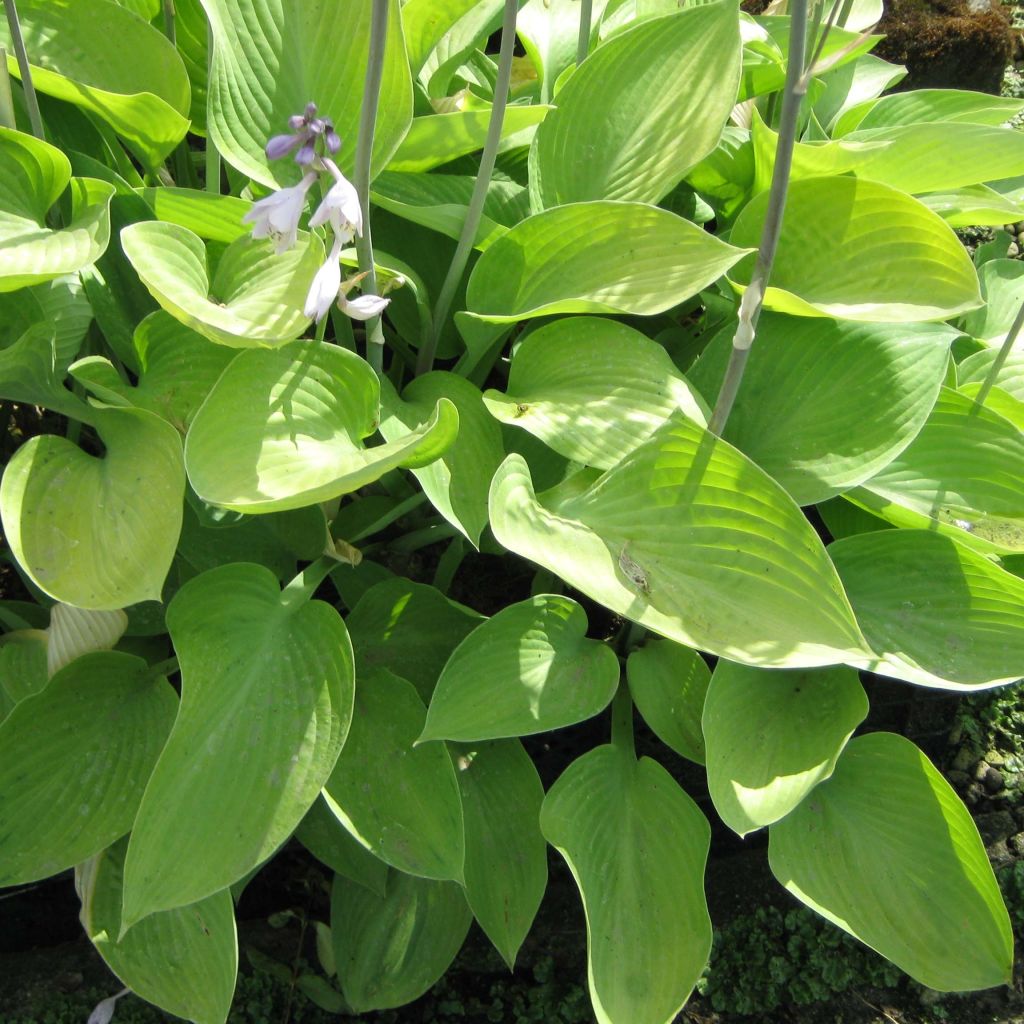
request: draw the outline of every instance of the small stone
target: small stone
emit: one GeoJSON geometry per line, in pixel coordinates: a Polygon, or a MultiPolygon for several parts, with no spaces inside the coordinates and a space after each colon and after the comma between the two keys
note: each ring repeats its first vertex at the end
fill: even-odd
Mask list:
{"type": "Polygon", "coordinates": [[[1007,844],[1010,850],[1019,858],[1024,857],[1024,832],[1019,832],[1007,840],[1007,844]]]}
{"type": "Polygon", "coordinates": [[[986,760],[980,760],[976,765],[974,769],[973,776],[975,780],[980,782],[984,780],[986,774],[990,766],[986,760]]]}
{"type": "Polygon", "coordinates": [[[1020,245],[1016,242],[1011,242],[1006,253],[1008,258],[1015,258],[1019,256],[1020,252],[1020,245]]]}
{"type": "Polygon", "coordinates": [[[963,746],[957,752],[952,763],[952,768],[960,772],[967,772],[971,767],[975,757],[969,747],[963,746]]]}
{"type": "Polygon", "coordinates": [[[986,773],[982,781],[987,791],[991,794],[999,793],[1003,789],[1005,784],[1003,775],[995,768],[990,767],[986,773]]]}
{"type": "Polygon", "coordinates": [[[1013,815],[1007,811],[1003,810],[977,815],[975,822],[984,843],[987,847],[997,842],[1005,840],[1018,831],[1013,815]]]}
{"type": "Polygon", "coordinates": [[[977,805],[979,801],[983,799],[985,795],[984,787],[979,783],[971,782],[964,794],[964,800],[970,806],[977,805]]]}
{"type": "Polygon", "coordinates": [[[966,771],[950,770],[946,774],[946,778],[955,789],[959,792],[965,791],[971,782],[971,777],[966,771]]]}
{"type": "Polygon", "coordinates": [[[1014,862],[1015,856],[1011,853],[1006,840],[1001,840],[986,847],[986,852],[993,869],[997,870],[1014,862]]]}
{"type": "Polygon", "coordinates": [[[984,756],[984,760],[993,766],[1000,767],[1005,764],[1005,757],[1000,751],[990,750],[984,756]]]}

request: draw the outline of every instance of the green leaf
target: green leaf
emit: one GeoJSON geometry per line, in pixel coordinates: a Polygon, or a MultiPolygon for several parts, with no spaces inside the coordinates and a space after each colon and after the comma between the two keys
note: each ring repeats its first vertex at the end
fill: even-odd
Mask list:
{"type": "Polygon", "coordinates": [[[392,870],[388,878],[386,895],[378,896],[339,875],[335,877],[331,900],[332,933],[336,966],[346,1002],[356,1014],[401,1006],[419,997],[439,980],[455,958],[473,919],[460,887],[455,883],[418,878],[392,870]]]}
{"type": "MultiPolygon", "coordinates": [[[[996,375],[995,384],[1019,400],[1024,401],[1024,350],[1010,351],[1008,357],[996,375]]],[[[961,386],[967,383],[980,383],[985,380],[998,354],[994,348],[969,355],[957,368],[958,381],[961,386]]]]}
{"type": "MultiPolygon", "coordinates": [[[[453,111],[448,113],[430,114],[412,119],[408,132],[387,165],[389,172],[424,172],[481,149],[485,143],[491,112],[489,106],[478,109],[453,111]]],[[[553,108],[535,104],[528,106],[508,106],[503,117],[501,133],[502,138],[530,128],[540,123],[553,108]]]]}
{"type": "Polygon", "coordinates": [[[1024,263],[1015,259],[996,259],[983,264],[979,271],[982,293],[986,301],[982,308],[968,313],[961,321],[965,332],[993,347],[999,347],[1003,342],[1024,301],[1024,263]]]}
{"type": "Polygon", "coordinates": [[[315,857],[334,871],[359,884],[381,897],[385,895],[388,870],[386,863],[372,854],[353,837],[332,809],[330,798],[321,794],[303,818],[296,830],[295,836],[315,857]]]}
{"type": "Polygon", "coordinates": [[[818,787],[800,807],[770,830],[769,860],[775,877],[798,899],[887,958],[920,983],[940,991],[967,991],[1007,984],[1012,976],[1013,944],[1010,922],[978,831],[958,796],[919,749],[897,734],[877,733],[853,739],[840,759],[832,778],[818,787]]]}
{"type": "Polygon", "coordinates": [[[44,689],[48,681],[48,632],[41,629],[19,629],[0,636],[0,688],[3,692],[5,708],[0,720],[20,701],[44,689]]]}
{"type": "Polygon", "coordinates": [[[462,880],[464,858],[463,817],[458,785],[448,752],[442,744],[413,746],[423,727],[426,710],[412,685],[382,668],[361,672],[355,699],[356,710],[348,740],[324,789],[334,812],[355,838],[373,854],[402,871],[425,878],[462,880]]]}
{"type": "Polygon", "coordinates": [[[168,606],[166,619],[182,672],[182,706],[139,809],[125,867],[125,928],[153,913],[195,902],[232,884],[271,855],[289,837],[316,798],[335,763],[351,722],[354,681],[353,655],[344,623],[335,609],[322,601],[305,601],[292,590],[281,591],[271,571],[252,564],[235,564],[208,571],[184,584],[168,606]]]}
{"type": "MultiPolygon", "coordinates": [[[[556,84],[563,73],[574,64],[576,58],[580,11],[573,0],[529,0],[518,12],[516,27],[520,40],[536,72],[542,98],[550,98],[555,94],[556,84]]],[[[599,0],[591,5],[592,33],[602,14],[607,0],[599,0]]]]}
{"type": "MultiPolygon", "coordinates": [[[[78,106],[89,115],[96,115],[112,127],[149,169],[155,169],[185,135],[189,127],[190,91],[188,75],[178,54],[162,33],[112,0],[91,0],[87,5],[74,0],[23,0],[18,5],[18,15],[30,63],[33,86],[37,91],[78,106]]],[[[19,71],[6,23],[0,30],[0,42],[6,47],[8,70],[17,77],[19,71]]]]}
{"type": "Polygon", "coordinates": [[[241,198],[192,189],[164,186],[144,188],[137,191],[152,210],[157,220],[185,227],[203,239],[229,243],[251,233],[251,226],[243,221],[243,217],[251,208],[252,204],[241,198]]]}
{"type": "Polygon", "coordinates": [[[77,271],[96,260],[107,247],[110,233],[109,204],[115,192],[112,185],[90,178],[71,178],[70,162],[57,148],[23,133],[0,127],[0,292],[16,290],[77,271]],[[70,219],[65,227],[55,231],[46,226],[47,212],[67,188],[70,196],[70,219]]]}
{"type": "Polygon", "coordinates": [[[397,577],[376,584],[365,593],[346,620],[362,673],[381,667],[412,683],[424,704],[429,701],[442,670],[452,652],[484,619],[479,614],[450,600],[434,587],[397,577]]]}
{"type": "Polygon", "coordinates": [[[459,435],[438,460],[412,471],[424,492],[436,509],[476,547],[487,524],[487,500],[489,483],[505,454],[499,426],[489,414],[479,389],[454,373],[438,371],[417,377],[407,386],[399,400],[390,386],[384,386],[383,413],[379,429],[385,439],[394,444],[415,433],[442,401],[449,401],[458,411],[459,435]]]}
{"type": "Polygon", "coordinates": [[[729,2],[707,4],[643,22],[615,36],[589,56],[558,92],[556,108],[538,128],[530,153],[531,200],[535,209],[590,200],[611,199],[658,203],[692,168],[715,148],[736,98],[740,74],[740,39],[737,8],[729,2]]]}
{"type": "Polygon", "coordinates": [[[751,664],[792,668],[833,663],[863,645],[838,579],[817,536],[790,497],[768,476],[731,446],[678,415],[592,485],[548,507],[535,497],[528,467],[520,455],[508,456],[491,484],[490,517],[496,539],[507,548],[545,567],[605,607],[680,643],[751,664]]]}
{"type": "Polygon", "coordinates": [[[410,65],[414,74],[418,74],[432,52],[450,31],[463,20],[474,14],[476,9],[483,8],[489,22],[500,9],[496,0],[481,4],[476,0],[406,0],[402,13],[403,26],[410,65]]]}
{"type": "Polygon", "coordinates": [[[711,945],[711,929],[703,889],[703,874],[710,841],[709,825],[695,804],[657,762],[645,757],[638,762],[619,748],[608,745],[595,748],[572,763],[548,792],[541,811],[541,830],[567,861],[580,890],[587,919],[589,988],[598,1024],[668,1024],[683,1005],[705,966],[711,945]]]}
{"type": "Polygon", "coordinates": [[[133,224],[123,230],[121,240],[126,256],[147,289],[170,315],[216,343],[237,348],[274,347],[293,341],[307,328],[309,321],[302,311],[310,285],[323,257],[322,246],[316,241],[277,255],[267,241],[243,237],[236,240],[221,255],[211,279],[207,249],[198,235],[179,225],[153,221],[133,224]]]}
{"type": "Polygon", "coordinates": [[[627,680],[631,696],[644,720],[659,739],[677,753],[699,764],[705,764],[706,755],[701,723],[702,712],[711,674],[705,662],[696,651],[668,640],[650,637],[642,647],[630,653],[626,663],[627,680]]]}
{"type": "MultiPolygon", "coordinates": [[[[735,406],[722,435],[780,483],[801,506],[822,501],[870,478],[896,458],[919,433],[936,401],[945,373],[950,345],[958,333],[947,327],[927,324],[877,325],[764,314],[757,325],[757,344],[751,351],[735,406]]],[[[710,403],[716,398],[732,351],[732,327],[715,337],[688,374],[710,403]]]]}
{"type": "Polygon", "coordinates": [[[82,400],[63,387],[63,372],[59,365],[53,329],[49,323],[37,323],[27,329],[14,343],[0,349],[0,397],[29,405],[40,405],[77,420],[88,420],[92,415],[82,400]]]}
{"type": "Polygon", "coordinates": [[[701,721],[706,744],[709,793],[722,820],[740,836],[782,819],[802,802],[814,787],[832,775],[836,761],[853,732],[868,713],[868,701],[854,669],[838,666],[806,670],[768,671],[720,660],[712,677],[701,721]]]}
{"type": "MultiPolygon", "coordinates": [[[[912,322],[947,319],[981,305],[977,277],[965,248],[942,219],[913,198],[885,185],[849,177],[808,178],[791,183],[775,264],[764,302],[767,308],[803,316],[821,316],[871,322],[912,322]]],[[[768,202],[768,192],[757,195],[739,214],[730,237],[739,246],[758,245],[768,202]]],[[[750,256],[733,271],[732,278],[739,286],[747,285],[754,261],[750,256]]]]}
{"type": "Polygon", "coordinates": [[[33,881],[54,875],[97,853],[131,829],[144,788],[174,720],[177,703],[173,689],[164,678],[153,675],[143,660],[117,651],[85,654],[54,675],[45,689],[18,702],[0,728],[0,886],[33,881]]]}
{"type": "Polygon", "coordinates": [[[980,551],[1000,553],[1024,550],[1024,495],[1020,486],[1024,476],[1024,436],[1013,424],[987,407],[979,407],[967,395],[942,387],[937,403],[917,436],[905,450],[885,468],[848,495],[858,503],[898,526],[932,528],[980,551]]]}
{"type": "MultiPolygon", "coordinates": [[[[999,387],[993,386],[988,392],[985,398],[985,406],[1011,423],[1020,431],[1024,431],[1024,403],[999,387]]],[[[956,389],[969,398],[975,399],[980,392],[982,384],[976,383],[968,383],[956,389]]]]}
{"type": "MultiPolygon", "coordinates": [[[[384,171],[375,179],[371,197],[374,204],[405,219],[456,239],[460,238],[475,180],[466,175],[409,173],[384,171]]],[[[529,204],[527,189],[514,182],[498,178],[490,182],[475,242],[477,248],[484,249],[507,229],[528,214],[529,204]]]]}
{"type": "Polygon", "coordinates": [[[711,284],[744,256],[744,250],[734,248],[672,213],[645,204],[618,202],[588,202],[550,209],[522,221],[496,240],[479,259],[470,277],[467,292],[468,309],[479,319],[495,323],[509,323],[529,317],[559,313],[626,313],[649,315],[669,309],[711,284]]]}
{"type": "Polygon", "coordinates": [[[946,124],[961,123],[977,125],[1000,126],[1013,119],[1024,107],[1024,100],[994,96],[980,92],[951,89],[916,89],[911,91],[890,94],[879,99],[871,98],[848,108],[836,122],[832,131],[833,137],[839,138],[854,131],[932,123],[946,124]]]}
{"type": "Polygon", "coordinates": [[[477,741],[534,734],[568,726],[599,714],[611,701],[619,684],[619,662],[607,643],[586,638],[588,623],[584,609],[570,598],[546,593],[508,606],[476,628],[453,652],[442,672],[429,706],[426,724],[418,742],[440,739],[477,741]]]}
{"type": "Polygon", "coordinates": [[[534,764],[518,740],[503,740],[472,746],[453,747],[465,819],[465,895],[476,918],[511,970],[540,905],[548,880],[546,844],[538,822],[544,791],[534,764]]]}
{"type": "Polygon", "coordinates": [[[987,185],[980,184],[938,192],[932,192],[917,196],[921,202],[940,216],[952,227],[993,226],[1015,223],[1024,215],[1024,203],[1013,197],[1003,195],[987,185]]]}
{"type": "Polygon", "coordinates": [[[126,841],[121,841],[79,867],[75,883],[82,903],[81,921],[88,936],[113,973],[137,995],[168,1012],[200,1024],[225,1024],[232,1003],[237,971],[237,941],[233,905],[229,891],[225,889],[191,905],[155,914],[133,927],[119,942],[117,938],[121,930],[122,888],[126,841]]]}
{"type": "Polygon", "coordinates": [[[705,404],[678,371],[663,347],[634,329],[616,321],[584,316],[557,320],[531,333],[514,351],[506,394],[491,389],[484,393],[484,403],[492,415],[503,422],[527,430],[568,459],[606,470],[643,442],[677,410],[704,426],[709,414],[705,404]]]}
{"type": "MultiPolygon", "coordinates": [[[[368,55],[372,3],[368,0],[350,0],[341,16],[332,0],[202,0],[212,31],[214,52],[209,84],[208,133],[225,160],[243,174],[269,187],[296,182],[302,172],[292,159],[268,162],[263,148],[270,137],[287,131],[288,117],[301,112],[311,100],[319,105],[320,116],[332,119],[343,145],[335,160],[350,177],[354,159],[368,55]]],[[[407,131],[412,113],[412,89],[397,0],[390,1],[378,113],[373,136],[373,166],[377,171],[386,164],[407,131]]]]}
{"type": "Polygon", "coordinates": [[[446,99],[450,91],[454,91],[462,85],[461,78],[457,83],[452,81],[465,63],[474,57],[478,44],[483,47],[488,36],[500,26],[502,8],[502,0],[479,0],[471,4],[464,0],[412,0],[403,6],[402,18],[410,55],[410,65],[430,99],[446,99]]]}
{"type": "Polygon", "coordinates": [[[210,503],[238,511],[255,513],[293,509],[353,492],[398,467],[417,468],[436,460],[452,443],[458,432],[458,413],[450,401],[439,398],[430,418],[395,442],[367,449],[361,442],[378,428],[380,383],[371,366],[353,352],[322,342],[303,341],[274,351],[254,350],[240,353],[226,369],[195,416],[186,441],[186,461],[190,482],[198,495],[210,503]]]}
{"type": "Polygon", "coordinates": [[[147,600],[159,600],[180,532],[185,481],[180,438],[174,428],[146,410],[94,408],[88,414],[107,452],[101,458],[89,455],[61,436],[38,435],[21,446],[8,464],[0,487],[0,505],[5,537],[19,563],[36,585],[55,599],[89,609],[116,609],[147,600]]]}
{"type": "Polygon", "coordinates": [[[833,543],[829,548],[874,657],[847,660],[852,664],[921,685],[946,689],[980,689],[1018,680],[1024,661],[1024,581],[987,559],[950,539],[927,530],[898,529],[859,534],[833,543]]]}
{"type": "Polygon", "coordinates": [[[854,170],[858,177],[883,183],[905,192],[914,193],[961,187],[1016,176],[1024,163],[1024,138],[1018,130],[983,125],[942,122],[855,131],[846,137],[845,142],[887,143],[884,147],[867,152],[854,170]]]}
{"type": "Polygon", "coordinates": [[[147,316],[135,330],[133,341],[140,370],[137,384],[133,387],[127,384],[108,361],[99,356],[81,360],[72,366],[72,375],[105,400],[112,401],[119,397],[133,406],[148,409],[184,433],[202,402],[235,354],[231,349],[211,343],[208,339],[179,322],[162,309],[147,316]]]}
{"type": "MultiPolygon", "coordinates": [[[[93,312],[78,275],[65,275],[36,286],[20,289],[16,293],[0,292],[0,352],[7,348],[31,327],[44,324],[54,332],[54,366],[62,369],[67,367],[77,355],[93,317],[93,312]]],[[[8,374],[0,370],[0,379],[7,380],[8,374]]]]}
{"type": "Polygon", "coordinates": [[[47,648],[47,673],[51,676],[81,656],[91,652],[112,649],[125,632],[128,625],[128,617],[123,610],[103,611],[92,611],[57,602],[50,608],[50,622],[45,632],[47,648]]]}
{"type": "MultiPolygon", "coordinates": [[[[872,54],[863,54],[853,61],[831,70],[816,80],[824,85],[823,91],[813,101],[813,113],[822,125],[831,126],[846,111],[860,103],[868,105],[888,89],[905,77],[907,72],[905,67],[892,64],[872,54]]],[[[831,134],[837,138],[833,129],[831,134]]],[[[915,95],[923,91],[918,90],[915,95]]]]}

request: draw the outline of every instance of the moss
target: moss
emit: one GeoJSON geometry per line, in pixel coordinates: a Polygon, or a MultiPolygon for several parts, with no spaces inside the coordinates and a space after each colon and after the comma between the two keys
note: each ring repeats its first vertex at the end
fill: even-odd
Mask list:
{"type": "Polygon", "coordinates": [[[1013,55],[1013,37],[1009,18],[1003,10],[994,5],[975,9],[965,0],[888,0],[878,31],[887,35],[872,51],[884,59],[907,66],[909,74],[898,88],[958,88],[979,90],[996,94],[1000,92],[1004,70],[1013,55]]]}

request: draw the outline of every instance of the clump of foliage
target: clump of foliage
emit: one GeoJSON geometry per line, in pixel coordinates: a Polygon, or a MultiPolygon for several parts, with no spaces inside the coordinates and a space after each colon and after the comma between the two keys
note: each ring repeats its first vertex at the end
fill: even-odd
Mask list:
{"type": "Polygon", "coordinates": [[[1024,686],[1016,685],[991,692],[982,693],[965,698],[958,709],[954,732],[980,756],[991,750],[1014,756],[1019,762],[1024,756],[1024,686]]]}
{"type": "Polygon", "coordinates": [[[602,1023],[665,1024],[684,1004],[708,960],[713,933],[702,886],[711,830],[701,810],[659,761],[635,754],[635,712],[667,747],[703,766],[718,816],[740,836],[767,827],[772,872],[795,897],[933,989],[970,990],[1007,982],[1014,962],[1009,918],[968,811],[920,750],[896,734],[853,735],[869,710],[859,669],[919,686],[968,691],[1005,685],[1024,675],[1024,377],[1018,349],[1023,268],[996,239],[969,258],[953,229],[1018,223],[1024,216],[1024,135],[1005,126],[1022,101],[947,90],[884,95],[904,72],[871,54],[880,0],[792,0],[788,12],[750,17],[734,3],[410,0],[183,0],[159,10],[152,0],[5,0],[12,102],[0,99],[0,397],[57,417],[13,452],[0,484],[3,537],[31,600],[0,603],[0,885],[24,884],[74,867],[85,931],[112,969],[139,996],[199,1024],[224,1024],[238,976],[233,894],[293,835],[333,872],[329,920],[315,922],[322,968],[302,984],[336,1014],[396,1009],[430,989],[454,960],[474,919],[511,967],[546,891],[548,845],[570,864],[587,915],[589,999],[602,1023]],[[522,740],[605,715],[610,741],[581,753],[546,791],[522,740]],[[489,590],[488,617],[456,598],[489,590]]]}

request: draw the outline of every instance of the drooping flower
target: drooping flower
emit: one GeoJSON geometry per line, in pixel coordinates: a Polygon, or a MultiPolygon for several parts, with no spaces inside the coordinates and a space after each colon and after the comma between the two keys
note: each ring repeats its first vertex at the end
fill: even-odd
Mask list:
{"type": "Polygon", "coordinates": [[[365,321],[381,313],[391,300],[375,295],[363,294],[353,300],[349,300],[343,295],[339,296],[338,304],[343,313],[355,320],[365,321]]]}
{"type": "Polygon", "coordinates": [[[330,252],[325,262],[318,270],[309,289],[304,308],[304,315],[318,322],[324,317],[338,298],[341,285],[341,275],[339,259],[343,239],[336,235],[330,252]]]}
{"type": "Polygon", "coordinates": [[[270,238],[274,243],[276,252],[280,254],[291,248],[296,243],[299,220],[305,207],[308,190],[319,176],[310,170],[297,185],[280,189],[253,204],[252,208],[243,215],[242,221],[253,224],[252,238],[270,238]]]}
{"type": "Polygon", "coordinates": [[[310,227],[317,227],[329,222],[336,235],[344,236],[346,242],[356,234],[362,235],[362,213],[358,195],[354,185],[345,177],[332,160],[324,157],[323,164],[336,180],[328,191],[310,219],[310,227]]]}

